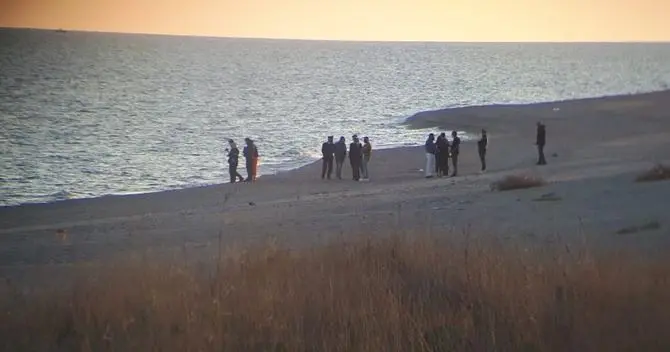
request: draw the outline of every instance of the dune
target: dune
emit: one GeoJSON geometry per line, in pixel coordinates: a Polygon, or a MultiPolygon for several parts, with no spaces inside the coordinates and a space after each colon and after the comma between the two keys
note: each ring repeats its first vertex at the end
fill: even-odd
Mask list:
{"type": "Polygon", "coordinates": [[[637,248],[647,253],[662,253],[670,248],[669,201],[670,181],[635,183],[637,175],[670,160],[670,91],[632,95],[521,105],[469,107],[418,113],[406,121],[409,128],[457,129],[476,134],[482,127],[489,131],[488,173],[480,174],[475,143],[469,142],[463,144],[459,177],[427,180],[422,177],[423,151],[421,147],[375,150],[370,167],[371,181],[366,183],[351,182],[349,165],[345,164],[345,180],[320,180],[320,162],[294,170],[262,178],[255,184],[227,184],[146,194],[117,196],[0,208],[0,272],[5,276],[18,278],[34,272],[44,275],[46,268],[115,257],[129,253],[178,253],[187,257],[199,257],[219,246],[246,246],[271,240],[295,247],[312,246],[363,235],[382,236],[401,233],[427,233],[454,236],[465,232],[511,240],[539,242],[577,241],[598,249],[637,248]],[[547,183],[540,187],[499,192],[491,191],[491,184],[507,176],[524,174],[539,178],[547,183]],[[548,166],[535,166],[534,128],[539,119],[546,124],[548,166]],[[620,229],[641,228],[640,233],[621,235],[620,229]]]}

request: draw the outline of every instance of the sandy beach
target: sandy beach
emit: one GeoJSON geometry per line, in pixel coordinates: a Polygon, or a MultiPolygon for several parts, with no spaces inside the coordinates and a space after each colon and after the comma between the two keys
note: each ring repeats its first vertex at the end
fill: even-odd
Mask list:
{"type": "Polygon", "coordinates": [[[103,259],[131,253],[178,253],[182,256],[200,258],[220,246],[244,246],[271,241],[294,246],[315,245],[368,234],[427,233],[459,236],[465,233],[492,235],[508,240],[555,241],[577,241],[598,248],[638,248],[648,253],[667,251],[670,247],[670,181],[635,183],[635,176],[657,164],[670,162],[670,91],[644,94],[526,105],[473,107],[419,113],[406,121],[410,128],[456,129],[474,134],[484,127],[489,132],[488,173],[480,174],[475,142],[463,143],[458,177],[425,180],[422,173],[424,155],[422,146],[374,151],[370,166],[371,182],[351,182],[349,165],[345,165],[345,180],[320,180],[320,162],[288,172],[262,178],[255,184],[228,184],[140,195],[117,196],[0,208],[0,273],[7,277],[17,277],[32,271],[44,273],[47,268],[65,268],[71,263],[103,259]],[[491,183],[511,174],[539,175],[549,183],[545,187],[495,193],[490,188],[491,183]],[[547,125],[547,166],[536,166],[535,124],[539,119],[547,125]],[[621,233],[628,227],[642,227],[651,223],[656,225],[635,233],[621,233]]]}

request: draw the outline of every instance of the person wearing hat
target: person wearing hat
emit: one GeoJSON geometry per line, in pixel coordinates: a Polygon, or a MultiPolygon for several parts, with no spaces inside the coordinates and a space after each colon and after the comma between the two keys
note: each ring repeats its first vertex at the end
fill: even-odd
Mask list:
{"type": "Polygon", "coordinates": [[[347,153],[347,148],[345,138],[344,136],[341,136],[339,140],[335,145],[335,152],[336,174],[337,178],[341,180],[342,178],[342,172],[343,166],[347,153]]]}
{"type": "Polygon", "coordinates": [[[333,136],[328,136],[326,142],[322,146],[322,159],[323,161],[321,178],[324,179],[326,178],[331,179],[333,168],[333,162],[335,151],[335,145],[333,142],[333,136]]]}
{"type": "Polygon", "coordinates": [[[362,159],[362,145],[361,145],[357,135],[352,136],[353,141],[350,145],[349,151],[349,155],[350,163],[352,168],[353,180],[358,182],[360,179],[360,175],[362,159]]]}

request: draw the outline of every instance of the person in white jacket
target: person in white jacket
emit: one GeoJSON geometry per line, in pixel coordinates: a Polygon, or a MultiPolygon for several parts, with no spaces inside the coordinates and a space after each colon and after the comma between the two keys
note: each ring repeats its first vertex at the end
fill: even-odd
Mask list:
{"type": "Polygon", "coordinates": [[[426,139],[425,148],[426,159],[425,176],[427,178],[432,178],[435,170],[435,154],[436,152],[435,137],[433,133],[430,133],[427,140],[426,139]]]}

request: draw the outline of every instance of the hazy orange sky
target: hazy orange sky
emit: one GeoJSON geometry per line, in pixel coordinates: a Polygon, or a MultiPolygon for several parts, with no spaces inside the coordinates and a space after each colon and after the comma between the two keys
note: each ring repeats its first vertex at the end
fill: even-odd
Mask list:
{"type": "Polygon", "coordinates": [[[99,31],[247,37],[359,40],[489,41],[670,41],[670,0],[327,0],[0,0],[0,27],[56,28],[99,31]]]}

